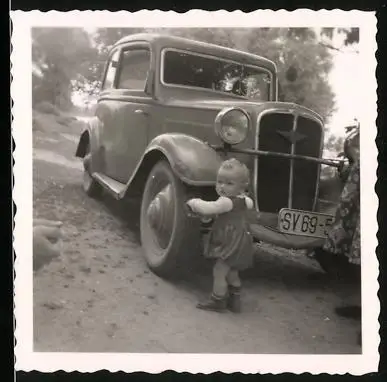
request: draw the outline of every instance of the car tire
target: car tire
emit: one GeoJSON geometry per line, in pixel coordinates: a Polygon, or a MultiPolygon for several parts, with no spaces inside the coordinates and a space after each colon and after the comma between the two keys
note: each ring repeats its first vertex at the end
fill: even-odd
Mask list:
{"type": "Polygon", "coordinates": [[[200,228],[200,224],[198,219],[193,219],[187,212],[186,202],[189,198],[189,189],[174,173],[168,161],[162,159],[154,166],[149,175],[145,185],[141,206],[141,220],[140,224],[141,236],[141,240],[145,258],[148,266],[154,273],[163,278],[179,278],[191,271],[197,263],[195,260],[200,258],[202,251],[200,228]],[[155,214],[160,221],[160,229],[164,229],[169,232],[168,237],[161,245],[160,241],[158,231],[153,229],[149,216],[150,204],[167,189],[169,192],[164,194],[172,197],[166,199],[174,202],[164,204],[165,208],[160,210],[168,212],[165,214],[161,213],[155,214]],[[163,219],[159,216],[167,216],[167,219],[163,219]],[[173,212],[171,207],[173,203],[173,212]]]}
{"type": "Polygon", "coordinates": [[[86,194],[91,197],[94,198],[99,198],[102,193],[102,189],[101,185],[91,176],[90,166],[91,168],[91,161],[90,144],[88,143],[85,152],[86,150],[85,155],[83,159],[83,165],[84,169],[83,174],[83,188],[86,194]]]}
{"type": "Polygon", "coordinates": [[[331,254],[327,252],[317,250],[314,254],[314,258],[319,264],[323,271],[328,274],[331,278],[336,279],[346,280],[359,281],[361,276],[360,273],[360,266],[352,263],[348,262],[347,258],[342,255],[337,255],[331,254]]]}

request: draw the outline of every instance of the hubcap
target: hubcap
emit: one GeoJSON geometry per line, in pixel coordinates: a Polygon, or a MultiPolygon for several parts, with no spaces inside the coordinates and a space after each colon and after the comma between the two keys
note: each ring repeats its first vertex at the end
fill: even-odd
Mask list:
{"type": "Polygon", "coordinates": [[[147,211],[147,219],[150,226],[159,244],[163,249],[167,248],[172,234],[174,218],[174,206],[172,189],[170,184],[169,184],[156,194],[154,198],[149,205],[147,211]]]}

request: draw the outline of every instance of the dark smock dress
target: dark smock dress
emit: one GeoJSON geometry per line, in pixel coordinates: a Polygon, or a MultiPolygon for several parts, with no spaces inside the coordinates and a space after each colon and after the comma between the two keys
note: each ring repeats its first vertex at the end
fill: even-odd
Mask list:
{"type": "Polygon", "coordinates": [[[329,252],[338,255],[342,255],[346,256],[349,262],[356,264],[360,264],[360,204],[360,161],[358,160],[351,165],[347,179],[341,195],[339,205],[336,212],[335,220],[329,232],[323,248],[329,252]]]}
{"type": "Polygon", "coordinates": [[[218,215],[215,220],[208,238],[205,248],[205,257],[212,259],[222,259],[231,269],[242,270],[251,267],[253,262],[253,241],[252,236],[249,231],[249,227],[247,221],[247,209],[245,198],[235,197],[237,198],[230,198],[234,206],[231,211],[218,215]]]}

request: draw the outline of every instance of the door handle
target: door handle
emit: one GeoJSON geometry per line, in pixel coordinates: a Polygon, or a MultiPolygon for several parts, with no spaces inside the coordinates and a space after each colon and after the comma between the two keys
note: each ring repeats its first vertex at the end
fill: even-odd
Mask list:
{"type": "Polygon", "coordinates": [[[136,109],[135,112],[137,114],[139,114],[147,116],[149,115],[149,113],[141,109],[136,109]]]}

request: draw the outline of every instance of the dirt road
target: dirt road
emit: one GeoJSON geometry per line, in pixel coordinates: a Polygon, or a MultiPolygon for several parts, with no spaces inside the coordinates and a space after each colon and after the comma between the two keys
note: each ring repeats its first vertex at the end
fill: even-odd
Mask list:
{"type": "Polygon", "coordinates": [[[34,277],[34,351],[91,352],[140,352],[245,353],[358,353],[362,350],[356,344],[357,323],[335,316],[333,310],[343,292],[347,293],[352,286],[347,286],[347,291],[327,280],[316,264],[304,257],[286,252],[261,253],[257,256],[256,267],[245,275],[244,292],[244,312],[240,315],[211,313],[195,309],[197,300],[206,296],[211,286],[210,268],[206,268],[192,279],[173,283],[159,278],[149,271],[143,259],[139,240],[137,206],[128,204],[123,207],[107,197],[99,201],[88,198],[83,192],[81,185],[82,177],[81,164],[74,156],[79,124],[53,131],[38,131],[34,133],[34,217],[63,220],[65,235],[62,256],[36,273],[34,277]]]}

